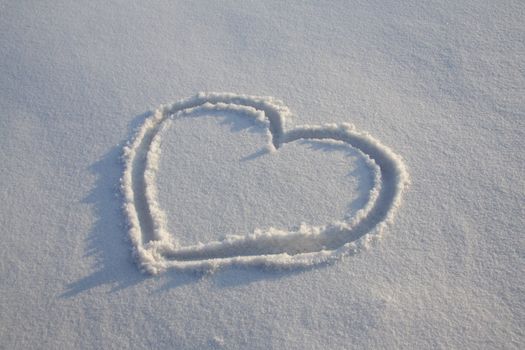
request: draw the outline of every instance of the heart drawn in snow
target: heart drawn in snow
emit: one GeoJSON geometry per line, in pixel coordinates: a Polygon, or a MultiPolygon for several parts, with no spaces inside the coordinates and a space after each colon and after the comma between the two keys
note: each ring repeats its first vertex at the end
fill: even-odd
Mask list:
{"type": "Polygon", "coordinates": [[[359,132],[350,124],[306,125],[285,129],[285,121],[292,114],[283,103],[273,98],[222,93],[201,93],[196,96],[167,106],[162,106],[146,119],[132,140],[124,149],[125,170],[120,183],[124,199],[124,211],[128,221],[129,231],[135,257],[141,269],[152,274],[156,274],[170,268],[182,270],[193,269],[208,270],[230,265],[259,265],[279,267],[294,267],[309,266],[335,260],[355,252],[368,244],[371,239],[380,236],[385,227],[392,219],[401,202],[401,196],[409,181],[409,177],[401,157],[367,133],[359,132]],[[159,204],[156,180],[160,154],[160,138],[170,119],[184,118],[198,113],[221,111],[266,121],[270,137],[268,148],[276,153],[281,145],[302,139],[319,140],[332,140],[347,143],[365,156],[373,166],[373,186],[368,196],[368,202],[349,220],[332,222],[317,226],[303,224],[297,229],[291,231],[279,229],[257,230],[245,235],[232,235],[220,240],[181,247],[168,231],[166,216],[159,204]]]}

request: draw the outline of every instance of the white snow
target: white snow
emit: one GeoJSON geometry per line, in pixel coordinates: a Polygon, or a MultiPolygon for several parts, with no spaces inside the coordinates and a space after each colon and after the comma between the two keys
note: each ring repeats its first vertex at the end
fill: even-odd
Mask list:
{"type": "Polygon", "coordinates": [[[524,230],[525,222],[525,3],[521,1],[326,1],[306,2],[258,1],[93,1],[5,1],[0,4],[0,231],[0,349],[337,349],[360,348],[521,349],[525,344],[524,230]],[[355,236],[351,231],[361,223],[363,228],[355,236]]]}

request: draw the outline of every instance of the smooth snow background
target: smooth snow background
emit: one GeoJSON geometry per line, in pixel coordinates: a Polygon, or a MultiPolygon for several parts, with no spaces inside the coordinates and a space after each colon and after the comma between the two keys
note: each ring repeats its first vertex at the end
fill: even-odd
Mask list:
{"type": "Polygon", "coordinates": [[[521,348],[524,342],[524,296],[525,156],[523,151],[525,136],[525,4],[519,1],[351,2],[170,2],[140,3],[92,1],[88,3],[11,1],[0,4],[0,179],[2,183],[0,219],[0,345],[4,348],[338,348],[521,348]],[[284,272],[230,268],[207,277],[173,272],[152,278],[139,273],[130,256],[118,192],[121,147],[151,109],[204,90],[269,95],[282,99],[297,115],[296,123],[350,122],[372,134],[405,158],[413,182],[386,237],[370,249],[329,267],[284,272]]]}

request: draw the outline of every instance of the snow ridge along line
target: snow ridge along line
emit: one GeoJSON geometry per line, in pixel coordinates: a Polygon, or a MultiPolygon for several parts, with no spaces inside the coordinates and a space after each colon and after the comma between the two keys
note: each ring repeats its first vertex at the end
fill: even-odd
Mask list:
{"type": "Polygon", "coordinates": [[[140,268],[145,272],[156,274],[170,268],[181,270],[211,270],[230,265],[255,265],[275,267],[304,267],[336,260],[366,247],[372,239],[378,238],[390,222],[401,203],[402,194],[409,182],[409,176],[401,157],[367,133],[358,131],[350,124],[303,125],[285,129],[285,121],[292,113],[282,102],[272,98],[224,93],[200,93],[191,98],[159,107],[152,116],[148,117],[132,139],[124,148],[123,157],[125,165],[121,185],[124,201],[123,208],[128,221],[130,238],[133,246],[133,253],[140,268]],[[347,143],[361,152],[373,170],[374,184],[369,194],[367,203],[349,220],[332,222],[321,226],[302,225],[296,230],[290,231],[274,228],[263,230],[258,229],[248,235],[231,235],[221,240],[181,247],[168,231],[166,216],[159,204],[157,191],[156,176],[158,170],[160,153],[160,138],[171,119],[181,118],[206,111],[227,111],[258,120],[268,126],[269,151],[277,151],[281,145],[301,139],[328,140],[347,143]]]}

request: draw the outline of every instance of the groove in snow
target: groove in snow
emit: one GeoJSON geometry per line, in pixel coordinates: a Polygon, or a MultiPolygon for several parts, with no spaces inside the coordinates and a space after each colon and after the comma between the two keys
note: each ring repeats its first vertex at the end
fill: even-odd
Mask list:
{"type": "Polygon", "coordinates": [[[194,97],[158,108],[140,127],[130,143],[124,147],[123,157],[125,165],[121,185],[124,201],[123,209],[127,218],[134,255],[140,268],[148,273],[156,274],[170,268],[182,270],[193,269],[208,270],[231,265],[260,265],[276,267],[303,267],[335,260],[355,252],[368,245],[371,240],[380,236],[387,224],[391,222],[401,202],[402,193],[409,182],[409,176],[401,157],[367,133],[358,131],[350,124],[303,125],[287,130],[284,123],[291,113],[283,103],[272,98],[224,93],[199,93],[194,97]],[[277,151],[281,145],[301,139],[330,140],[347,143],[363,154],[373,170],[374,184],[369,194],[367,203],[349,220],[335,222],[320,226],[302,225],[296,230],[290,231],[273,228],[266,230],[258,230],[246,235],[231,235],[221,240],[181,247],[168,231],[166,216],[159,204],[156,180],[160,154],[160,139],[171,118],[181,118],[205,111],[226,111],[263,121],[268,125],[270,151],[277,151]]]}

